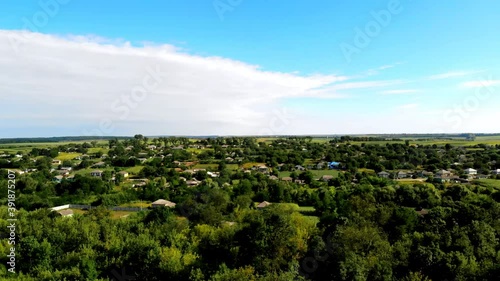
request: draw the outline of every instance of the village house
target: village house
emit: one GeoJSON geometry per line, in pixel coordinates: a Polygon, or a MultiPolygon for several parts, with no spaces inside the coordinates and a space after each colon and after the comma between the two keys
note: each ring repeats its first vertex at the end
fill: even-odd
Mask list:
{"type": "Polygon", "coordinates": [[[90,175],[94,177],[102,177],[103,173],[103,171],[99,170],[95,170],[91,172],[90,175]]]}
{"type": "Polygon", "coordinates": [[[62,170],[63,169],[59,170],[56,170],[56,174],[57,172],[59,175],[66,176],[70,174],[71,173],[67,170],[62,170]]]}
{"type": "Polygon", "coordinates": [[[62,175],[58,175],[54,177],[53,180],[54,182],[61,183],[64,178],[62,175]]]}
{"type": "Polygon", "coordinates": [[[152,203],[152,208],[165,207],[172,208],[176,206],[176,203],[166,200],[162,199],[158,199],[152,203]]]}
{"type": "Polygon", "coordinates": [[[322,181],[327,182],[333,179],[334,177],[331,175],[324,175],[319,179],[322,181]]]}
{"type": "Polygon", "coordinates": [[[495,169],[497,170],[492,170],[491,173],[493,175],[500,175],[500,169],[495,169]]]}
{"type": "Polygon", "coordinates": [[[319,162],[318,164],[317,162],[316,168],[317,170],[321,170],[325,168],[327,164],[326,162],[319,162]]]}
{"type": "Polygon", "coordinates": [[[217,172],[211,172],[209,171],[208,170],[207,175],[213,178],[220,176],[219,175],[219,173],[217,172]]]}
{"type": "Polygon", "coordinates": [[[278,177],[277,177],[273,175],[269,176],[269,179],[272,180],[278,180],[278,177]]]}
{"type": "Polygon", "coordinates": [[[196,186],[200,184],[201,182],[194,178],[194,179],[186,181],[186,184],[189,186],[196,186]]]}
{"type": "Polygon", "coordinates": [[[74,213],[73,210],[69,209],[66,209],[56,212],[61,215],[63,217],[72,217],[74,213]]]}
{"type": "Polygon", "coordinates": [[[389,178],[390,176],[390,174],[389,173],[385,171],[382,171],[377,174],[377,175],[382,178],[389,178]]]}
{"type": "Polygon", "coordinates": [[[464,172],[466,175],[471,176],[477,175],[477,170],[470,168],[466,169],[465,168],[464,172]]]}
{"type": "Polygon", "coordinates": [[[300,171],[305,171],[306,169],[306,168],[300,165],[296,165],[295,168],[295,170],[300,171]]]}
{"type": "Polygon", "coordinates": [[[101,162],[96,163],[91,166],[93,167],[102,167],[106,166],[106,163],[101,161],[101,162]]]}
{"type": "Polygon", "coordinates": [[[397,178],[400,179],[404,179],[408,177],[408,174],[406,172],[400,171],[397,173],[397,178]]]}
{"type": "Polygon", "coordinates": [[[282,177],[281,180],[287,182],[292,182],[293,180],[293,178],[289,177],[282,177]]]}
{"type": "Polygon", "coordinates": [[[423,170],[423,171],[418,172],[418,174],[416,174],[420,177],[424,177],[424,178],[435,175],[431,172],[423,170]]]}
{"type": "Polygon", "coordinates": [[[265,174],[269,173],[269,169],[268,167],[264,165],[261,165],[256,167],[257,171],[265,174]]]}
{"type": "Polygon", "coordinates": [[[269,206],[270,205],[272,204],[266,201],[264,201],[260,203],[256,206],[256,208],[261,209],[269,206]]]}
{"type": "Polygon", "coordinates": [[[117,173],[122,176],[124,178],[125,178],[129,177],[129,173],[125,171],[121,171],[117,173]]]}
{"type": "Polygon", "coordinates": [[[62,161],[60,160],[54,160],[53,159],[52,164],[57,165],[61,165],[62,163],[62,161]]]}

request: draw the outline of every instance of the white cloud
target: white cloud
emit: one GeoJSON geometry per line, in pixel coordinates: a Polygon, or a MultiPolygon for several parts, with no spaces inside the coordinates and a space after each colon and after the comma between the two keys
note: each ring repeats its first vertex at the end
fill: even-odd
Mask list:
{"type": "Polygon", "coordinates": [[[475,81],[470,81],[462,83],[463,88],[464,87],[471,88],[488,87],[498,85],[500,85],[500,80],[479,80],[475,81]]]}
{"type": "Polygon", "coordinates": [[[410,94],[419,92],[419,90],[413,89],[399,89],[397,90],[390,90],[382,91],[381,93],[385,95],[393,95],[406,94],[410,94]]]}
{"type": "Polygon", "coordinates": [[[384,65],[381,66],[373,69],[368,69],[370,70],[366,71],[365,75],[369,76],[376,75],[380,73],[380,71],[392,68],[402,64],[404,64],[404,62],[396,62],[396,63],[384,65]]]}
{"type": "MultiPolygon", "coordinates": [[[[100,132],[100,122],[110,122],[114,130],[105,130],[104,134],[131,134],[138,132],[149,134],[247,134],[256,133],[268,123],[272,110],[281,107],[279,100],[294,97],[317,97],[319,89],[346,81],[349,77],[334,75],[320,75],[302,76],[295,74],[265,71],[254,65],[219,57],[201,57],[180,52],[176,47],[168,45],[151,45],[136,47],[122,40],[109,40],[95,36],[56,36],[25,32],[0,30],[0,70],[3,74],[0,78],[0,93],[5,110],[2,115],[11,120],[16,116],[35,111],[38,116],[48,116],[52,118],[38,118],[31,120],[40,126],[61,123],[72,124],[83,134],[89,131],[100,132]],[[131,98],[133,89],[143,84],[143,80],[151,76],[150,72],[158,72],[161,77],[160,82],[148,92],[144,100],[127,104],[125,98],[131,98]],[[134,128],[129,124],[141,124],[134,128]]],[[[322,96],[334,97],[334,93],[321,92],[322,96]]]]}
{"type": "Polygon", "coordinates": [[[451,78],[461,77],[471,75],[479,72],[477,71],[452,71],[444,73],[443,73],[430,76],[428,79],[435,80],[439,80],[451,78]]]}
{"type": "Polygon", "coordinates": [[[409,103],[411,104],[406,104],[398,106],[397,108],[400,109],[411,109],[416,108],[420,105],[416,103],[409,103]]]}
{"type": "MultiPolygon", "coordinates": [[[[150,44],[138,47],[124,40],[107,39],[96,36],[56,36],[25,32],[0,30],[0,97],[2,108],[0,115],[0,137],[68,135],[82,135],[88,132],[101,132],[107,135],[131,135],[138,133],[149,135],[171,134],[180,135],[248,135],[252,134],[377,133],[418,131],[424,133],[433,122],[432,118],[424,120],[418,112],[418,101],[398,107],[401,112],[395,120],[393,111],[384,109],[386,99],[367,99],[363,94],[352,100],[331,100],[349,97],[361,90],[397,94],[411,89],[389,90],[409,81],[395,80],[368,80],[352,75],[310,75],[265,71],[255,65],[219,57],[204,57],[184,53],[177,46],[150,44]],[[130,102],[133,90],[147,82],[155,81],[151,76],[159,76],[142,101],[130,102]],[[284,108],[284,99],[298,98],[300,111],[284,108]],[[322,98],[320,104],[329,104],[321,110],[312,107],[313,103],[302,102],[301,98],[322,98]],[[332,112],[339,111],[343,112],[332,120],[332,112]]],[[[383,65],[380,70],[389,68],[383,65]]]]}

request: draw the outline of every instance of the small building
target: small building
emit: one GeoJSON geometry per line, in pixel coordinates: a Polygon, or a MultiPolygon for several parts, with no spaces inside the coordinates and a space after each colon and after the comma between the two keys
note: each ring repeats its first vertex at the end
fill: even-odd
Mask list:
{"type": "Polygon", "coordinates": [[[66,209],[56,212],[61,215],[63,217],[72,217],[74,213],[73,210],[69,209],[66,209]]]}
{"type": "Polygon", "coordinates": [[[95,170],[91,172],[90,175],[94,177],[102,177],[103,173],[103,171],[99,170],[95,170]]]}
{"type": "Polygon", "coordinates": [[[104,162],[99,162],[94,164],[93,163],[92,167],[102,167],[106,166],[106,163],[104,162]]]}
{"type": "Polygon", "coordinates": [[[62,175],[58,175],[54,177],[53,180],[54,182],[61,183],[64,178],[62,175]]]}
{"type": "Polygon", "coordinates": [[[416,211],[417,214],[423,217],[424,216],[428,214],[430,212],[427,210],[422,208],[418,208],[416,211]]]}
{"type": "Polygon", "coordinates": [[[277,177],[273,175],[269,176],[269,179],[272,180],[278,180],[278,177],[277,177]]]}
{"type": "Polygon", "coordinates": [[[450,171],[444,170],[438,170],[440,171],[436,172],[435,176],[438,178],[450,178],[452,174],[450,171]]]}
{"type": "Polygon", "coordinates": [[[321,170],[325,168],[326,164],[325,162],[319,162],[318,164],[317,162],[316,168],[317,170],[321,170]]]}
{"type": "Polygon", "coordinates": [[[269,169],[268,167],[264,165],[259,165],[261,166],[257,166],[256,168],[258,172],[265,173],[269,173],[269,169]]]}
{"type": "Polygon", "coordinates": [[[125,178],[129,177],[129,173],[125,171],[121,171],[117,173],[122,176],[124,178],[125,178]]]}
{"type": "Polygon", "coordinates": [[[389,173],[385,171],[382,171],[377,174],[377,175],[382,178],[389,178],[390,176],[390,174],[389,173]]]}
{"type": "Polygon", "coordinates": [[[281,180],[287,182],[292,182],[293,180],[293,178],[289,177],[282,177],[281,180]]]}
{"type": "Polygon", "coordinates": [[[191,179],[193,180],[187,180],[186,183],[188,186],[196,186],[200,184],[201,182],[196,179],[191,179]]]}
{"type": "Polygon", "coordinates": [[[295,168],[295,170],[300,171],[305,171],[306,169],[306,168],[300,165],[296,165],[295,168]]]}
{"type": "Polygon", "coordinates": [[[340,164],[342,163],[339,162],[329,162],[328,165],[329,168],[332,169],[338,169],[340,168],[340,164]]]}
{"type": "Polygon", "coordinates": [[[62,169],[60,170],[56,170],[56,173],[60,175],[65,176],[69,175],[71,173],[67,170],[62,170],[62,169]]]}
{"type": "Polygon", "coordinates": [[[500,169],[495,169],[497,170],[492,170],[491,173],[493,175],[500,175],[500,169]]]}
{"type": "Polygon", "coordinates": [[[270,205],[272,204],[266,201],[264,201],[260,203],[256,206],[256,208],[261,209],[269,206],[270,205]]]}
{"type": "Polygon", "coordinates": [[[470,176],[477,175],[477,170],[470,168],[466,169],[464,171],[465,174],[470,176]]]}
{"type": "Polygon", "coordinates": [[[319,179],[325,182],[327,182],[333,179],[334,177],[331,175],[324,175],[319,179]]]}
{"type": "Polygon", "coordinates": [[[418,172],[417,175],[420,177],[424,177],[424,178],[426,177],[433,176],[435,175],[431,172],[423,170],[423,171],[418,172]]]}
{"type": "Polygon", "coordinates": [[[53,159],[52,164],[57,165],[61,165],[62,163],[62,161],[60,160],[54,160],[53,159]]]}
{"type": "Polygon", "coordinates": [[[176,203],[166,200],[162,199],[158,199],[152,203],[152,208],[165,207],[172,208],[176,206],[176,203]]]}
{"type": "Polygon", "coordinates": [[[397,174],[397,178],[400,179],[404,179],[408,177],[407,173],[402,171],[399,171],[397,174]]]}

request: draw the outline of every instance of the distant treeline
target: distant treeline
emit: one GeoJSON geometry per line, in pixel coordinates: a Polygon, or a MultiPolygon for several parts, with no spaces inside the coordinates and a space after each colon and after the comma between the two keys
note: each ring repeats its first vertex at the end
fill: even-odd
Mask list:
{"type": "Polygon", "coordinates": [[[129,139],[133,137],[126,137],[120,136],[122,137],[110,136],[73,136],[71,137],[50,137],[44,138],[46,137],[26,138],[6,138],[0,139],[0,144],[13,143],[33,143],[52,142],[56,143],[58,142],[79,141],[102,140],[119,139],[123,140],[124,139],[129,139]]]}

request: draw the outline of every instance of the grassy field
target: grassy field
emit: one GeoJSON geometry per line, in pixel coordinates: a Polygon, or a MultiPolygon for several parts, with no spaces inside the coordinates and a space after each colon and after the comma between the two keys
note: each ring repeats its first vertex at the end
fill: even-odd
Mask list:
{"type": "MultiPolygon", "coordinates": [[[[85,143],[83,142],[91,143],[91,139],[86,141],[82,141],[60,142],[47,142],[25,143],[10,143],[0,144],[0,153],[8,153],[10,154],[19,152],[19,151],[25,154],[29,152],[34,148],[39,148],[39,149],[55,147],[63,145],[74,144],[85,143]]],[[[90,148],[88,152],[93,153],[92,150],[98,151],[101,150],[105,153],[110,149],[105,148],[108,143],[108,141],[99,140],[101,141],[97,141],[97,148],[90,148]]]]}
{"type": "Polygon", "coordinates": [[[139,173],[142,169],[145,166],[133,166],[135,167],[131,167],[124,170],[131,174],[135,175],[139,174],[139,173]]]}
{"type": "Polygon", "coordinates": [[[192,168],[196,169],[200,169],[213,170],[217,170],[219,165],[214,163],[215,164],[197,164],[192,168]]]}
{"type": "Polygon", "coordinates": [[[136,202],[131,202],[120,205],[120,207],[138,207],[147,208],[151,206],[151,203],[149,202],[143,201],[140,201],[136,202]]]}
{"type": "Polygon", "coordinates": [[[242,165],[243,168],[248,169],[252,168],[253,166],[266,165],[265,163],[249,162],[250,163],[246,163],[242,165]]]}
{"type": "Polygon", "coordinates": [[[493,187],[499,189],[500,189],[500,180],[492,179],[481,179],[479,180],[473,181],[483,186],[489,187],[493,187]]]}
{"type": "MultiPolygon", "coordinates": [[[[313,173],[316,179],[318,179],[322,177],[324,175],[331,175],[335,177],[337,177],[339,173],[339,171],[335,170],[308,170],[313,173]]],[[[288,177],[293,172],[287,171],[283,171],[279,173],[279,177],[288,177]]],[[[299,174],[302,172],[300,171],[295,172],[299,174]]]]}
{"type": "Polygon", "coordinates": [[[76,157],[82,155],[81,153],[59,153],[59,154],[55,159],[63,161],[68,160],[72,160],[76,157]]]}
{"type": "Polygon", "coordinates": [[[135,212],[119,211],[111,211],[111,218],[114,219],[126,218],[127,217],[131,214],[135,212]]]}
{"type": "Polygon", "coordinates": [[[75,171],[75,174],[90,176],[90,172],[95,171],[93,170],[109,171],[113,171],[115,170],[111,167],[106,167],[108,168],[89,168],[78,170],[75,171]]]}
{"type": "MultiPolygon", "coordinates": [[[[194,169],[204,169],[208,170],[217,171],[219,167],[219,164],[214,163],[212,164],[196,164],[194,167],[194,169]]],[[[239,169],[239,165],[237,164],[226,164],[226,168],[229,170],[230,170],[234,171],[239,169]]]]}
{"type": "Polygon", "coordinates": [[[364,172],[366,172],[368,174],[376,174],[374,170],[373,169],[361,168],[357,170],[361,173],[364,172]]]}
{"type": "Polygon", "coordinates": [[[108,148],[99,147],[95,147],[93,148],[89,148],[88,150],[88,154],[94,154],[92,153],[103,152],[101,153],[106,154],[108,153],[110,149],[108,148]]]}

